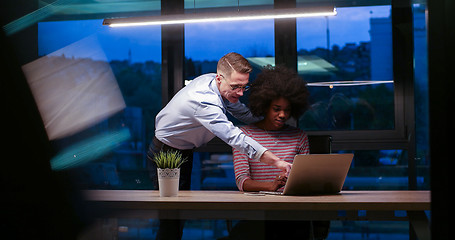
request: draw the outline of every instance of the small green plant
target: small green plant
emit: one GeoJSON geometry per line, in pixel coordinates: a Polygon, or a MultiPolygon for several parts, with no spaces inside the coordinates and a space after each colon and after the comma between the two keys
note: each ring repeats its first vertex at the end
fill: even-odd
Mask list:
{"type": "Polygon", "coordinates": [[[169,150],[167,151],[161,151],[157,153],[154,154],[154,158],[153,160],[156,164],[158,168],[164,169],[167,168],[171,169],[176,168],[180,168],[180,167],[183,163],[187,161],[187,159],[183,157],[181,153],[179,151],[175,150],[169,150]]]}

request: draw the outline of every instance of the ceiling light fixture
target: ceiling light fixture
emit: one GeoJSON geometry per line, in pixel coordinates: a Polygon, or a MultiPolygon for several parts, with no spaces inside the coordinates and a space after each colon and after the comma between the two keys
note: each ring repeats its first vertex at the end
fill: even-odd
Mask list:
{"type": "Polygon", "coordinates": [[[272,19],[296,18],[305,17],[328,16],[333,16],[337,14],[336,9],[332,6],[325,6],[321,7],[281,9],[257,10],[241,10],[229,12],[213,12],[193,13],[173,15],[165,15],[140,17],[118,18],[104,19],[103,24],[112,27],[145,26],[150,25],[188,24],[186,23],[218,22],[227,21],[238,21],[253,20],[272,19]]]}

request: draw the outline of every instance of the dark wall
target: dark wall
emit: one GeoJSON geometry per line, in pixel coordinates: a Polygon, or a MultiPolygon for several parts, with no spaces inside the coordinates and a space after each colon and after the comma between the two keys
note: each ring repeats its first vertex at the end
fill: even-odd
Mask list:
{"type": "MultiPolygon", "coordinates": [[[[20,66],[37,58],[37,28],[35,24],[17,33],[7,37],[2,28],[1,37],[0,91],[1,115],[0,121],[2,140],[0,144],[1,157],[0,178],[0,186],[2,190],[2,195],[0,207],[1,217],[0,231],[5,239],[75,239],[83,228],[86,220],[78,193],[72,190],[72,185],[68,178],[51,170],[49,161],[54,153],[51,147],[41,118],[20,66]]],[[[39,1],[2,1],[0,18],[2,26],[34,10],[33,5],[39,1]]]]}
{"type": "Polygon", "coordinates": [[[455,36],[455,21],[453,21],[453,11],[455,11],[455,1],[451,0],[429,0],[428,3],[428,49],[429,81],[430,139],[431,174],[432,218],[432,239],[449,239],[448,221],[449,217],[448,209],[449,205],[449,192],[453,189],[449,185],[449,161],[453,161],[453,139],[455,135],[454,124],[455,124],[454,113],[454,98],[455,80],[453,68],[455,65],[455,46],[454,42],[455,36]]]}
{"type": "MultiPolygon", "coordinates": [[[[14,54],[16,56],[17,60],[20,65],[30,62],[34,60],[38,57],[38,43],[37,45],[38,30],[37,23],[28,25],[24,24],[20,25],[25,27],[21,29],[22,30],[14,34],[7,36],[11,44],[7,47],[13,48],[14,54]]],[[[36,11],[38,8],[38,1],[34,0],[19,0],[15,1],[11,0],[5,0],[0,2],[0,6],[1,25],[2,27],[26,15],[36,11]]],[[[3,48],[6,46],[2,46],[2,50],[3,48]]]]}

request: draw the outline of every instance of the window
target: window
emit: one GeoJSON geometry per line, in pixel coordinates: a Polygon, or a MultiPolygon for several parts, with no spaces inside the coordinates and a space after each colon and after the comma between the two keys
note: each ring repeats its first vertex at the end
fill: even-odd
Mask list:
{"type": "MultiPolygon", "coordinates": [[[[216,73],[216,66],[219,59],[226,54],[230,52],[236,52],[241,54],[251,62],[256,71],[260,70],[261,65],[254,65],[255,61],[250,60],[260,57],[274,57],[274,24],[273,20],[256,20],[258,21],[212,23],[190,24],[185,24],[185,56],[186,60],[185,67],[185,79],[190,80],[204,73],[216,73]]],[[[254,75],[250,75],[250,80],[254,79],[254,75]]]]}
{"type": "Polygon", "coordinates": [[[329,134],[334,136],[334,150],[354,151],[355,155],[354,162],[347,180],[347,188],[358,189],[392,189],[429,188],[425,153],[428,146],[424,132],[428,123],[425,117],[416,121],[417,152],[413,152],[413,140],[408,140],[408,136],[413,133],[414,116],[410,116],[415,105],[416,113],[420,116],[428,116],[425,100],[426,86],[426,52],[423,7],[419,5],[414,5],[414,29],[410,29],[412,19],[401,6],[392,7],[384,1],[386,5],[370,6],[345,6],[337,8],[338,16],[315,19],[297,19],[298,72],[308,83],[312,99],[311,108],[299,120],[299,126],[311,134],[329,134]],[[412,66],[393,62],[398,60],[407,61],[413,56],[406,55],[397,44],[403,44],[403,40],[399,38],[402,30],[393,30],[398,32],[393,33],[392,11],[397,11],[395,23],[407,26],[405,35],[414,34],[414,72],[416,88],[415,93],[424,95],[415,98],[416,103],[403,99],[403,95],[413,95],[406,88],[411,85],[408,75],[412,66]],[[364,178],[363,183],[370,183],[363,186],[356,184],[356,179],[364,178]],[[395,181],[396,185],[384,184],[389,181],[395,181]],[[413,169],[417,163],[417,174],[413,169]]]}
{"type": "MultiPolygon", "coordinates": [[[[343,187],[346,190],[406,190],[409,188],[408,169],[408,153],[406,150],[398,149],[392,149],[388,150],[366,150],[352,151],[355,155],[343,187]]],[[[416,180],[418,188],[423,188],[428,184],[423,176],[418,176],[416,180]]]]}
{"type": "Polygon", "coordinates": [[[369,7],[349,7],[337,8],[337,16],[313,18],[302,18],[297,20],[298,72],[309,84],[311,95],[311,107],[299,121],[299,126],[306,130],[386,130],[394,129],[394,99],[392,43],[392,29],[390,13],[390,6],[371,6],[369,7]]]}

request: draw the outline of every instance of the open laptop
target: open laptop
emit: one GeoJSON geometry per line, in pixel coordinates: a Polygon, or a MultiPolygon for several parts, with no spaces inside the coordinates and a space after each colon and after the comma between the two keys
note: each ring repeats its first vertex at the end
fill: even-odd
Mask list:
{"type": "Polygon", "coordinates": [[[268,194],[291,195],[317,195],[336,194],[340,192],[342,188],[353,158],[353,153],[344,153],[342,154],[322,154],[296,155],[283,192],[275,192],[261,191],[260,193],[268,194]]]}

